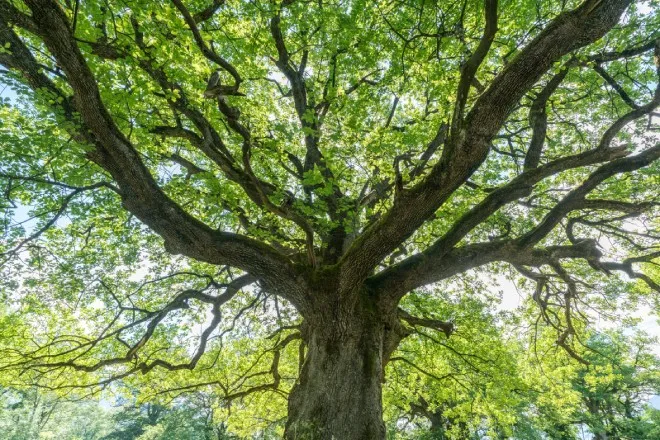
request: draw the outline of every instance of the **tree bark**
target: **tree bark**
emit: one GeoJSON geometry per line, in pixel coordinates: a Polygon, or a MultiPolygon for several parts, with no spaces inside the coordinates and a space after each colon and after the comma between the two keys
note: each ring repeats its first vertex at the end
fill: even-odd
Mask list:
{"type": "Polygon", "coordinates": [[[337,307],[326,306],[324,312],[305,322],[304,338],[307,344],[307,353],[299,380],[290,394],[288,406],[288,419],[284,435],[287,440],[322,440],[329,439],[356,440],[384,440],[385,428],[382,417],[382,381],[383,367],[392,349],[388,329],[375,307],[359,305],[349,312],[337,304],[337,307]]]}

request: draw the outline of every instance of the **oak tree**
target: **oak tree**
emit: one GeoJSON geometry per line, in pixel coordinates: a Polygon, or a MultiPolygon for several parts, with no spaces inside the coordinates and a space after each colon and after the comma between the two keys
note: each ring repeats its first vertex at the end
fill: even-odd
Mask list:
{"type": "Polygon", "coordinates": [[[290,383],[285,438],[383,439],[382,386],[386,366],[400,343],[418,327],[449,337],[455,329],[447,316],[405,308],[408,293],[453,280],[469,271],[509,265],[527,279],[540,319],[556,333],[556,344],[582,364],[588,362],[575,347],[589,317],[593,279],[622,276],[644,284],[636,288],[660,290],[650,268],[658,257],[658,158],[660,157],[655,110],[660,103],[657,1],[0,0],[0,64],[3,81],[17,93],[12,102],[2,103],[0,178],[4,199],[4,235],[1,243],[3,292],[18,299],[28,319],[14,328],[14,347],[3,345],[3,367],[17,369],[42,384],[102,386],[138,373],[179,375],[203,366],[207,372],[222,362],[222,336],[234,328],[249,335],[245,312],[261,306],[263,325],[276,325],[276,332],[234,351],[255,359],[253,364],[224,363],[229,375],[245,365],[255,365],[266,356],[270,366],[265,372],[244,368],[242,378],[232,383],[213,382],[231,403],[257,392],[283,393],[284,383],[290,383]],[[279,360],[294,353],[300,357],[300,367],[283,370],[279,360]]]}

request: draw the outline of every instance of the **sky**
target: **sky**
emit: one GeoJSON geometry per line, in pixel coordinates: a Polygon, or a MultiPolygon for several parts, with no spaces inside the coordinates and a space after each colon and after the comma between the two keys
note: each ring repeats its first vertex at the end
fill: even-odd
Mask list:
{"type": "Polygon", "coordinates": [[[16,99],[16,95],[14,91],[7,85],[2,82],[2,78],[0,76],[0,98],[9,98],[10,100],[14,100],[16,99]]]}

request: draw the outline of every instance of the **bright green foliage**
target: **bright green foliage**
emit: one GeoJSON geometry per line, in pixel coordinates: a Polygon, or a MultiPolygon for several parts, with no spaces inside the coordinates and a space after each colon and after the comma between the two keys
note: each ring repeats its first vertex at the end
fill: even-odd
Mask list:
{"type": "Polygon", "coordinates": [[[64,400],[46,391],[34,389],[18,390],[3,388],[1,396],[0,417],[0,426],[3,440],[45,440],[50,439],[73,440],[237,440],[238,438],[228,433],[225,424],[217,421],[218,417],[214,417],[211,402],[215,397],[198,393],[177,399],[167,407],[157,404],[146,404],[138,406],[120,399],[114,402],[87,398],[75,401],[64,400]]]}
{"type": "Polygon", "coordinates": [[[73,402],[60,400],[53,396],[45,393],[41,393],[34,389],[19,390],[7,388],[0,388],[0,430],[3,440],[35,440],[39,439],[84,440],[99,440],[112,428],[109,418],[97,402],[91,401],[73,402]]]}
{"type": "Polygon", "coordinates": [[[653,439],[657,432],[657,419],[659,410],[648,405],[650,397],[660,392],[660,358],[650,350],[657,346],[657,338],[651,339],[643,335],[626,336],[621,332],[607,332],[589,337],[589,349],[583,355],[591,364],[586,366],[561,367],[557,365],[568,361],[560,356],[545,356],[543,362],[530,373],[538,376],[532,379],[531,388],[539,393],[534,400],[538,411],[535,423],[538,429],[546,432],[553,438],[577,438],[578,433],[584,431],[592,433],[596,439],[616,438],[621,439],[653,439]]]}
{"type": "Polygon", "coordinates": [[[226,428],[223,423],[214,421],[213,409],[209,404],[213,397],[200,394],[193,394],[184,399],[180,399],[167,407],[156,404],[145,404],[140,406],[124,405],[111,416],[112,426],[109,432],[102,436],[99,440],[212,440],[231,440],[236,438],[226,433],[226,428]]]}
{"type": "Polygon", "coordinates": [[[410,438],[418,438],[428,431],[431,438],[446,439],[476,438],[477,435],[510,436],[528,402],[522,393],[526,386],[519,377],[515,341],[507,341],[502,322],[487,306],[488,297],[479,299],[475,296],[450,291],[445,291],[443,300],[430,297],[428,293],[411,295],[407,300],[411,311],[443,317],[451,316],[457,330],[447,339],[440,333],[417,327],[413,335],[406,339],[390,362],[387,374],[385,401],[393,433],[404,422],[411,428],[418,425],[423,427],[410,430],[410,438]]]}

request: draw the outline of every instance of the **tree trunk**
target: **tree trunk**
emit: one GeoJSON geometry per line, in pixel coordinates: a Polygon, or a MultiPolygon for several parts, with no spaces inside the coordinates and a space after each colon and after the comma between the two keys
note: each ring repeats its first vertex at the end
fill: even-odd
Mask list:
{"type": "Polygon", "coordinates": [[[348,317],[340,312],[339,308],[327,308],[320,319],[306,319],[306,333],[307,353],[300,377],[289,398],[288,417],[285,433],[286,440],[323,440],[327,439],[346,440],[384,440],[385,429],[382,417],[382,376],[384,353],[385,328],[377,313],[365,313],[351,312],[348,317]]]}

